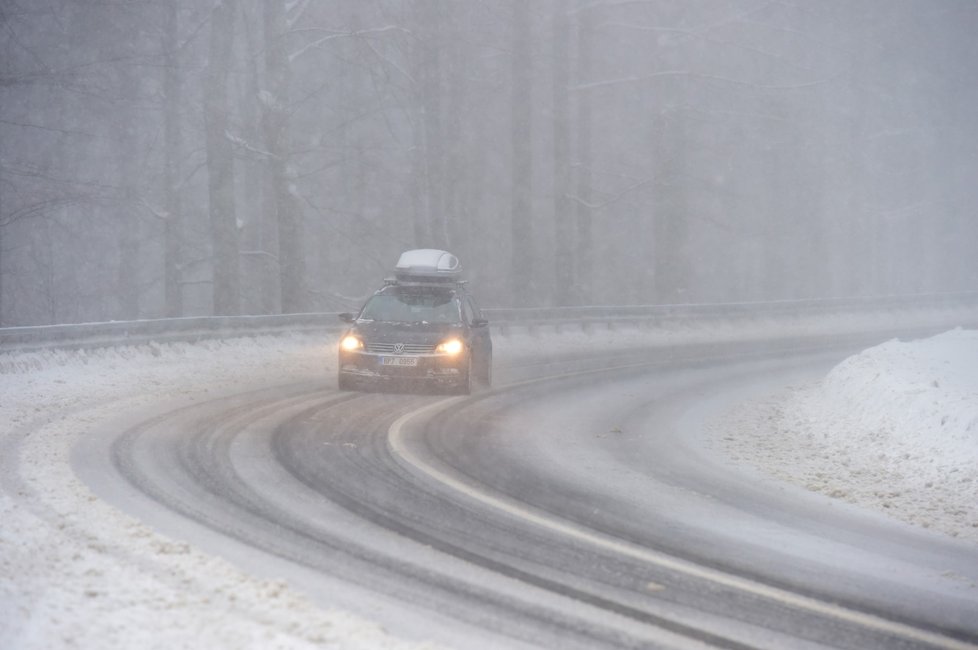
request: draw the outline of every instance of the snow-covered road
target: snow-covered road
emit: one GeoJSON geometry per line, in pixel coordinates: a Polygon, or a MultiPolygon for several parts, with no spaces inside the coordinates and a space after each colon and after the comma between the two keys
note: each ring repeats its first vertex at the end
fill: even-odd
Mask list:
{"type": "Polygon", "coordinates": [[[331,345],[311,337],[276,337],[67,353],[55,351],[4,358],[2,401],[3,440],[0,511],[0,639],[4,648],[320,648],[395,648],[416,647],[388,636],[375,625],[357,617],[315,606],[281,581],[258,579],[185,543],[159,535],[142,524],[99,500],[71,472],[70,451],[80,437],[122,414],[139,412],[161,401],[204,400],[220,392],[240,392],[252,385],[285,384],[294,378],[323,376],[331,345]]]}
{"type": "MultiPolygon", "coordinates": [[[[399,619],[395,638],[364,618],[391,621],[383,603],[369,604],[370,595],[337,595],[333,603],[358,609],[357,615],[324,608],[321,594],[313,603],[295,584],[256,575],[180,541],[166,537],[98,499],[71,471],[71,452],[80,439],[112,422],[130,421],[165,404],[191,405],[256,389],[300,384],[334,386],[333,341],[289,336],[68,353],[11,354],[0,357],[0,487],[0,640],[10,648],[247,647],[314,647],[381,648],[417,647],[430,637],[457,644],[459,636],[437,634],[399,619]]],[[[711,450],[726,464],[776,477],[952,535],[964,558],[975,551],[976,466],[965,454],[975,454],[975,334],[958,331],[924,343],[887,343],[843,363],[822,382],[740,405],[724,420],[737,426],[716,428],[711,450]]],[[[604,333],[497,337],[499,359],[527,358],[544,347],[554,357],[580,348],[618,354],[641,346],[665,350],[676,344],[771,340],[791,336],[859,330],[858,322],[803,323],[795,333],[776,323],[748,331],[702,328],[673,332],[621,331],[604,333]]],[[[958,599],[978,605],[978,558],[973,574],[957,570],[943,577],[958,599]]],[[[613,427],[596,434],[614,437],[622,433],[613,427]]]]}

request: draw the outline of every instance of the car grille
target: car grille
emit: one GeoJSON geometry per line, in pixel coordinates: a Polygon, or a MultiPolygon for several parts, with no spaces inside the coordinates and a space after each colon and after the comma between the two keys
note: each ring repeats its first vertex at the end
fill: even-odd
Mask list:
{"type": "Polygon", "coordinates": [[[394,352],[395,343],[375,343],[367,342],[364,347],[368,353],[387,354],[432,354],[435,349],[435,345],[429,344],[418,344],[404,343],[402,352],[394,352]]]}

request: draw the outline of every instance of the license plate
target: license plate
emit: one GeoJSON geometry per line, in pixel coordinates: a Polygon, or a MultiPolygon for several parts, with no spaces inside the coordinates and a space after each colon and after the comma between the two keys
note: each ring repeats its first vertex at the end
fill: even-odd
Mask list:
{"type": "Polygon", "coordinates": [[[381,357],[381,364],[385,366],[417,367],[418,362],[418,357],[381,357]]]}

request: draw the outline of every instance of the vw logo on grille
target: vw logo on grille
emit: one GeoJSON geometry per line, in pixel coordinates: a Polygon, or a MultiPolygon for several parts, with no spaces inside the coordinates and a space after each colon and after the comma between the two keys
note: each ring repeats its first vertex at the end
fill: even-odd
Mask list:
{"type": "Polygon", "coordinates": [[[399,354],[403,353],[404,349],[404,344],[402,343],[395,343],[393,347],[393,351],[395,354],[399,354]]]}

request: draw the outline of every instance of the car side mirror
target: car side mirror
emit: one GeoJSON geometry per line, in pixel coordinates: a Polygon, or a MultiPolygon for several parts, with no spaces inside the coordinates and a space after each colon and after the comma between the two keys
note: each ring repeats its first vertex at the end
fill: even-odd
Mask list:
{"type": "Polygon", "coordinates": [[[489,321],[486,319],[481,318],[477,319],[474,319],[471,326],[479,328],[489,326],[489,321]]]}
{"type": "Polygon", "coordinates": [[[355,319],[354,315],[351,313],[346,312],[338,314],[339,320],[349,323],[353,323],[355,319]]]}

